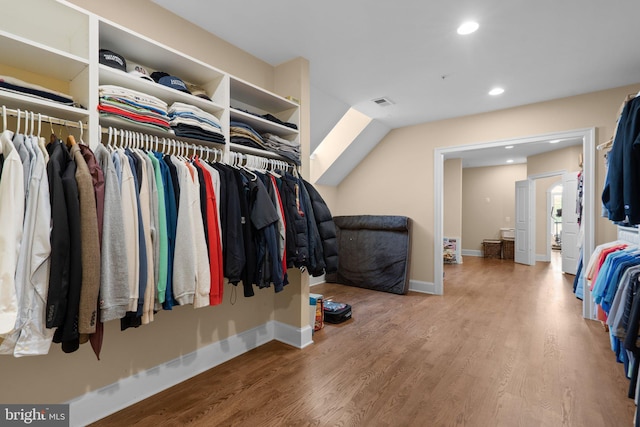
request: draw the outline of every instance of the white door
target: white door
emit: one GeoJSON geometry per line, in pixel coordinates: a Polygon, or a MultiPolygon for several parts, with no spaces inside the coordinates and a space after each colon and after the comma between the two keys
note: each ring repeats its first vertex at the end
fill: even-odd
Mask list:
{"type": "Polygon", "coordinates": [[[535,244],[535,215],[534,211],[535,203],[535,184],[533,180],[516,181],[516,192],[515,196],[516,202],[515,225],[514,260],[518,263],[530,265],[535,265],[535,252],[534,248],[535,244]]]}
{"type": "Polygon", "coordinates": [[[575,275],[577,271],[577,266],[579,259],[579,252],[578,239],[579,231],[578,216],[576,212],[576,200],[577,192],[578,172],[564,173],[562,179],[563,188],[562,199],[562,230],[561,234],[562,256],[562,270],[563,272],[575,275]]]}

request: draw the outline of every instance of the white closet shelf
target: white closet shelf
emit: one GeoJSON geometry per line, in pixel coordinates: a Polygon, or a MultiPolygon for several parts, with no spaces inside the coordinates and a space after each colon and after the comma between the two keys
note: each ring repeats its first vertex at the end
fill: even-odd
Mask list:
{"type": "Polygon", "coordinates": [[[296,136],[300,133],[298,130],[291,128],[245,112],[232,108],[231,107],[230,114],[232,120],[246,123],[259,133],[272,133],[285,138],[292,136],[296,136]]]}
{"type": "Polygon", "coordinates": [[[225,108],[211,101],[183,92],[168,87],[139,77],[134,76],[120,70],[101,64],[99,67],[100,79],[100,84],[115,85],[131,89],[154,96],[161,99],[170,105],[174,102],[180,102],[195,106],[220,118],[225,108]]]}
{"type": "Polygon", "coordinates": [[[230,81],[230,91],[232,102],[235,100],[245,104],[251,105],[267,112],[274,114],[284,111],[298,109],[299,105],[279,95],[272,93],[250,83],[235,77],[231,76],[230,81]]]}
{"type": "Polygon", "coordinates": [[[101,20],[99,24],[99,41],[101,49],[109,49],[123,56],[125,59],[153,69],[177,76],[186,82],[202,86],[209,86],[214,82],[221,82],[225,73],[203,62],[134,32],[109,21],[101,20]]]}
{"type": "Polygon", "coordinates": [[[5,32],[0,30],[0,58],[2,58],[2,63],[13,67],[39,74],[45,74],[51,77],[68,82],[74,79],[83,70],[89,66],[88,60],[72,54],[14,35],[5,32]]]}
{"type": "Polygon", "coordinates": [[[208,141],[198,139],[179,137],[174,134],[173,131],[166,131],[149,127],[141,124],[135,123],[113,116],[100,116],[100,123],[101,127],[111,127],[127,131],[135,132],[158,137],[163,138],[173,139],[191,144],[199,145],[221,149],[223,149],[225,144],[219,144],[208,141]]]}
{"type": "Polygon", "coordinates": [[[11,108],[40,113],[57,117],[64,117],[73,120],[83,120],[87,118],[89,114],[88,110],[70,106],[39,98],[7,91],[0,89],[0,102],[3,104],[11,105],[11,108]]]}

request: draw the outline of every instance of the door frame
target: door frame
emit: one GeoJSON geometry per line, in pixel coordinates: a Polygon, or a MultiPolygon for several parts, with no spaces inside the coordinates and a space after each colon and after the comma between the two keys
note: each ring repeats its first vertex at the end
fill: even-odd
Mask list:
{"type": "MultiPolygon", "coordinates": [[[[444,294],[443,265],[443,211],[444,159],[445,155],[483,148],[489,148],[538,142],[544,143],[554,139],[575,138],[581,138],[583,142],[583,161],[584,183],[583,189],[584,199],[584,213],[582,222],[584,229],[584,254],[583,265],[587,265],[594,249],[595,235],[595,127],[580,129],[502,140],[464,145],[435,148],[434,153],[434,258],[434,293],[440,295],[444,294]]],[[[583,317],[594,320],[591,292],[586,286],[583,304],[583,317]]]]}

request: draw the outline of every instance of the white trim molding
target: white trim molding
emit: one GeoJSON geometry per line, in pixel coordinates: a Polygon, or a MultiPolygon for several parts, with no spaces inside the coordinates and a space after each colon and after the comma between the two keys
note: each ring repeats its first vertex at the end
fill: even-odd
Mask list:
{"type": "Polygon", "coordinates": [[[409,291],[421,293],[438,295],[442,295],[442,291],[438,292],[438,290],[434,284],[434,283],[415,280],[410,280],[409,291]]]}
{"type": "Polygon", "coordinates": [[[84,426],[110,415],[221,364],[275,339],[298,348],[303,348],[313,343],[312,338],[312,328],[308,326],[298,328],[276,321],[270,321],[262,325],[200,348],[192,352],[133,375],[96,390],[91,391],[66,403],[70,404],[70,426],[84,426]]]}
{"type": "Polygon", "coordinates": [[[483,252],[482,250],[462,249],[462,255],[464,256],[479,257],[483,257],[483,252]]]}
{"type": "Polygon", "coordinates": [[[550,257],[549,257],[545,254],[536,254],[535,256],[536,262],[550,262],[550,257]]]}
{"type": "Polygon", "coordinates": [[[325,276],[326,275],[322,275],[322,276],[315,277],[311,276],[309,278],[309,286],[315,286],[321,284],[326,283],[325,276]]]}
{"type": "Polygon", "coordinates": [[[309,325],[299,328],[283,323],[276,321],[272,321],[274,332],[274,339],[276,340],[300,349],[304,348],[313,343],[312,336],[313,330],[309,325]]]}

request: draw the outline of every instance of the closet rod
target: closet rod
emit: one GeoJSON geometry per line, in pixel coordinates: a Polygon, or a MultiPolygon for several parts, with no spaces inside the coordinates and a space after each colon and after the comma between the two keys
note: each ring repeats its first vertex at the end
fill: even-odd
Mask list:
{"type": "Polygon", "coordinates": [[[185,141],[176,136],[177,135],[170,134],[159,136],[135,130],[122,129],[114,126],[106,127],[99,126],[100,133],[104,135],[111,134],[115,141],[117,141],[124,136],[125,137],[142,137],[141,141],[134,139],[133,142],[147,143],[151,143],[155,144],[156,140],[165,146],[168,145],[176,148],[191,149],[195,151],[207,150],[207,151],[215,153],[223,154],[223,150],[219,148],[206,145],[207,140],[200,144],[194,143],[193,140],[189,141],[185,141]]]}
{"type": "Polygon", "coordinates": [[[51,116],[33,112],[34,111],[12,109],[2,106],[0,114],[3,117],[9,117],[24,118],[23,113],[34,114],[34,118],[37,117],[40,123],[44,121],[48,123],[53,124],[69,127],[87,129],[87,124],[83,123],[80,121],[72,121],[51,116]]]}

